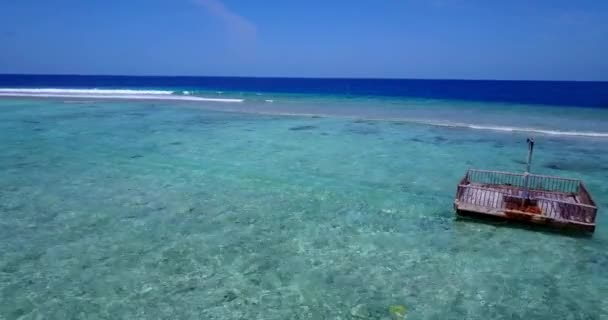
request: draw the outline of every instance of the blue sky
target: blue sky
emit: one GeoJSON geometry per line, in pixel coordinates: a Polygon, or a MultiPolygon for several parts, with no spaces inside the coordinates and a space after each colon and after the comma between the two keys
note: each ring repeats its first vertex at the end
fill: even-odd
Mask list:
{"type": "Polygon", "coordinates": [[[496,79],[608,80],[608,0],[571,0],[478,0],[292,0],[106,0],[102,1],[64,0],[50,1],[32,0],[0,1],[0,73],[124,74],[133,75],[184,75],[349,77],[496,79]]]}

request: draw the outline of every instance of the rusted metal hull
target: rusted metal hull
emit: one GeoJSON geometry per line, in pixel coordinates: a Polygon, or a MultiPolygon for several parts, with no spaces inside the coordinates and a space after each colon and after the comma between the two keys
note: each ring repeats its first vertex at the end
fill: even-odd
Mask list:
{"type": "Polygon", "coordinates": [[[493,171],[469,170],[458,186],[454,207],[458,215],[475,216],[484,216],[547,226],[580,230],[587,232],[594,232],[597,209],[591,197],[582,183],[577,180],[535,175],[530,175],[526,178],[531,182],[531,188],[527,191],[522,187],[525,176],[520,174],[493,171]]]}
{"type": "Polygon", "coordinates": [[[500,220],[509,221],[514,221],[534,225],[540,225],[553,228],[573,230],[592,233],[595,231],[595,224],[579,223],[548,218],[544,216],[531,214],[519,211],[512,211],[504,212],[483,210],[483,208],[474,208],[464,205],[459,205],[455,203],[455,208],[456,212],[459,216],[477,218],[484,218],[489,217],[500,220]]]}

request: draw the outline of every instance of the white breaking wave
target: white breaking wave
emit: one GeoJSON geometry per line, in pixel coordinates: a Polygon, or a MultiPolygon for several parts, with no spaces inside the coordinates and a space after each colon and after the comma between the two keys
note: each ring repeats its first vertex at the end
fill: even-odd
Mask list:
{"type": "Polygon", "coordinates": [[[169,95],[174,93],[173,91],[161,90],[143,90],[121,89],[69,89],[47,88],[0,88],[0,93],[15,93],[46,94],[44,93],[53,94],[121,94],[119,95],[128,94],[134,94],[143,95],[147,94],[162,95],[169,95]]]}
{"type": "Polygon", "coordinates": [[[187,101],[225,102],[235,103],[245,101],[241,99],[210,98],[189,95],[176,95],[173,91],[161,90],[143,90],[121,89],[68,89],[46,88],[0,88],[0,96],[11,97],[38,97],[61,98],[81,98],[104,99],[124,99],[147,100],[164,100],[187,101]]]}
{"type": "Polygon", "coordinates": [[[509,132],[519,132],[536,133],[549,135],[570,136],[601,137],[608,137],[608,132],[570,131],[552,130],[535,128],[515,127],[503,126],[481,125],[462,123],[445,122],[435,121],[429,121],[413,120],[407,122],[413,122],[430,125],[437,126],[460,128],[464,128],[480,130],[485,130],[509,132]]]}
{"type": "MultiPolygon", "coordinates": [[[[148,100],[196,101],[209,102],[241,103],[245,99],[217,98],[210,98],[192,95],[191,91],[184,91],[177,94],[173,91],[163,90],[105,89],[69,89],[47,88],[0,88],[0,97],[15,97],[70,98],[148,100]]],[[[608,138],[608,132],[541,129],[542,128],[517,127],[494,125],[464,123],[436,120],[392,117],[384,118],[371,117],[367,120],[384,121],[392,121],[414,123],[425,125],[482,130],[508,132],[531,133],[559,136],[571,136],[608,138]]],[[[294,111],[289,112],[274,110],[262,110],[237,108],[232,111],[239,112],[293,116],[306,116],[341,117],[345,115],[325,114],[315,112],[311,113],[294,111]]],[[[264,99],[268,103],[274,103],[273,99],[264,99]]],[[[231,111],[223,108],[222,111],[231,111]]]]}

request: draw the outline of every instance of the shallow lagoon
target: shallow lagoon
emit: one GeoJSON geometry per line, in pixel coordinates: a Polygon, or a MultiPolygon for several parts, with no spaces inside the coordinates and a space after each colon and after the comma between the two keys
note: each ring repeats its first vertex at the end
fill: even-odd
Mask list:
{"type": "Polygon", "coordinates": [[[320,117],[218,112],[187,104],[147,102],[66,102],[59,100],[0,100],[0,271],[0,319],[76,318],[133,319],[390,319],[390,306],[407,306],[407,319],[602,319],[608,316],[608,221],[602,216],[608,204],[608,138],[537,135],[534,172],[583,178],[600,208],[598,229],[593,237],[576,237],[493,224],[455,220],[452,205],[456,183],[468,167],[521,171],[526,149],[525,134],[340,117],[320,117]]]}

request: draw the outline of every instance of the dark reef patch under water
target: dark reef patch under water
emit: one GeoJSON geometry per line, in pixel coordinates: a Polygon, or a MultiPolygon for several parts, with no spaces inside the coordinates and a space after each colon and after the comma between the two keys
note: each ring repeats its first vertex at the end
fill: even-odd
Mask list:
{"type": "Polygon", "coordinates": [[[521,165],[526,165],[527,163],[526,161],[518,159],[512,159],[513,162],[521,165]]]}
{"type": "Polygon", "coordinates": [[[347,126],[347,131],[351,133],[362,135],[371,135],[378,134],[381,132],[379,128],[376,125],[367,123],[366,124],[356,123],[347,126]]]}
{"type": "Polygon", "coordinates": [[[35,120],[21,120],[21,122],[31,124],[39,124],[42,122],[35,120]]]}
{"type": "Polygon", "coordinates": [[[441,144],[449,141],[449,139],[443,136],[435,136],[433,139],[434,144],[441,144]]]}
{"type": "Polygon", "coordinates": [[[311,125],[304,125],[300,126],[290,127],[289,130],[294,131],[298,131],[311,130],[319,128],[317,127],[319,126],[311,125]]]}
{"type": "Polygon", "coordinates": [[[555,160],[553,161],[545,162],[542,166],[547,169],[564,171],[585,172],[592,172],[603,171],[608,170],[608,164],[599,164],[595,162],[588,162],[584,160],[579,160],[575,161],[569,160],[555,160]]]}

